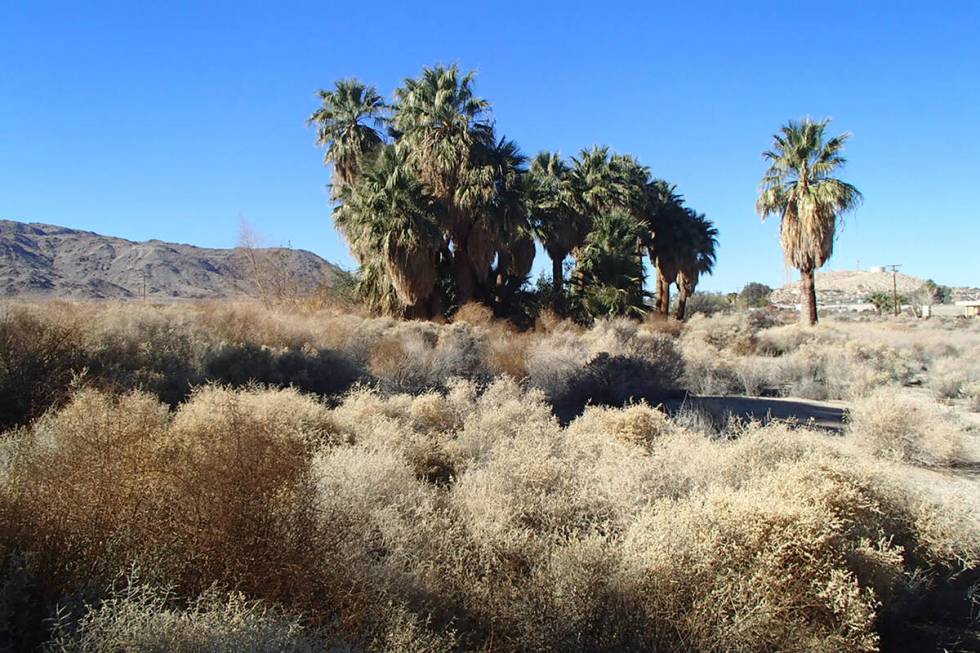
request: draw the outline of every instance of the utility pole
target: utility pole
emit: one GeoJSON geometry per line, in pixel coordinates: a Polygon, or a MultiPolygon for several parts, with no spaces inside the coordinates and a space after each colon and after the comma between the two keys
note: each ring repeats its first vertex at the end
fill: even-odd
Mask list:
{"type": "Polygon", "coordinates": [[[891,271],[893,276],[893,313],[896,318],[899,314],[899,307],[897,297],[897,272],[901,265],[902,264],[896,264],[883,266],[891,271]]]}

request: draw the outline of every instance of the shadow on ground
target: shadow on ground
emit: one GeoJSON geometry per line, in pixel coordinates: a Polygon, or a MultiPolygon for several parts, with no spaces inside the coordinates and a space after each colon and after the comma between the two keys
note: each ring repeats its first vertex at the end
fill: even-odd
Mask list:
{"type": "Polygon", "coordinates": [[[681,400],[667,401],[664,405],[668,412],[672,414],[683,409],[691,409],[709,415],[715,423],[724,424],[733,418],[758,421],[765,424],[774,421],[790,421],[813,427],[836,432],[843,431],[845,412],[844,404],[811,401],[807,400],[740,396],[691,396],[681,400]]]}

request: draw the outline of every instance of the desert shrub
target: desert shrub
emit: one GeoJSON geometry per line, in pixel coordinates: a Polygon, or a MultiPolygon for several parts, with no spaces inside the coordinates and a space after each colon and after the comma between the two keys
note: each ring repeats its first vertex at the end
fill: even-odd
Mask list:
{"type": "Polygon", "coordinates": [[[168,653],[229,653],[241,651],[274,653],[279,651],[302,653],[323,650],[326,643],[305,633],[297,620],[257,602],[248,600],[239,593],[222,596],[214,591],[203,594],[183,607],[174,606],[174,597],[168,592],[145,585],[131,584],[116,591],[97,605],[87,606],[86,612],[77,620],[63,620],[56,623],[51,640],[45,647],[46,651],[64,653],[107,653],[119,651],[134,651],[168,653]]]}
{"type": "Polygon", "coordinates": [[[735,394],[740,391],[740,382],[736,368],[738,359],[726,352],[710,347],[685,343],[684,348],[685,372],[683,378],[683,386],[690,391],[699,395],[714,395],[735,394]]]}
{"type": "Polygon", "coordinates": [[[737,303],[742,308],[761,308],[767,306],[770,302],[770,296],[772,292],[772,288],[764,284],[756,282],[750,282],[744,286],[738,295],[737,303]]]}
{"type": "Polygon", "coordinates": [[[518,333],[503,329],[498,329],[489,333],[485,352],[486,364],[493,375],[506,375],[519,380],[527,378],[529,374],[528,355],[532,340],[536,336],[532,334],[518,333]]]}
{"type": "Polygon", "coordinates": [[[402,330],[388,335],[377,344],[370,358],[370,370],[384,391],[394,393],[418,393],[436,389],[444,389],[451,378],[462,378],[483,381],[489,380],[490,373],[484,361],[484,342],[478,333],[465,322],[438,329],[432,327],[427,330],[402,330]]]}
{"type": "Polygon", "coordinates": [[[304,391],[324,395],[332,395],[342,393],[363,377],[363,371],[350,359],[344,355],[331,350],[292,349],[276,350],[250,343],[240,344],[225,344],[208,353],[203,363],[203,376],[205,380],[237,386],[241,386],[253,382],[281,387],[294,386],[304,391]]]}
{"type": "Polygon", "coordinates": [[[202,361],[210,345],[207,334],[185,313],[170,308],[144,307],[120,308],[103,312],[87,332],[84,345],[90,375],[97,384],[129,390],[138,389],[153,393],[165,402],[174,405],[186,398],[192,386],[201,382],[202,361]]]}
{"type": "Polygon", "coordinates": [[[729,296],[723,293],[697,291],[688,297],[688,302],[686,306],[686,315],[690,316],[697,315],[711,316],[733,310],[733,304],[729,296]]]}
{"type": "MultiPolygon", "coordinates": [[[[242,317],[225,331],[192,308],[175,306],[126,319],[75,306],[66,318],[109,334],[81,342],[133,342],[136,332],[166,341],[168,328],[186,336],[199,370],[244,386],[200,385],[173,409],[148,393],[83,388],[63,407],[0,437],[0,638],[21,651],[42,644],[54,622],[53,649],[102,650],[97,646],[210,650],[253,648],[418,651],[829,650],[941,650],[968,626],[980,549],[976,518],[959,503],[972,481],[921,466],[956,462],[954,442],[964,434],[930,401],[913,410],[896,390],[856,404],[844,438],[785,424],[723,423],[689,409],[669,418],[654,407],[659,396],[705,383],[697,370],[714,373],[728,392],[786,392],[811,378],[813,393],[856,395],[885,380],[904,384],[969,348],[976,334],[960,326],[954,352],[940,346],[947,333],[934,325],[918,326],[914,336],[857,322],[804,329],[775,327],[768,317],[695,317],[681,335],[652,323],[601,320],[589,329],[558,321],[515,335],[495,324],[443,326],[327,313],[242,317]],[[323,381],[319,348],[338,353],[378,382],[352,386],[329,402],[313,394],[323,381]],[[136,565],[141,582],[108,588],[136,565]],[[257,376],[284,389],[246,384],[257,376]]],[[[105,376],[125,378],[128,370],[168,368],[149,357],[105,376]]],[[[122,346],[107,359],[131,357],[122,346]]],[[[37,310],[46,326],[54,315],[37,310]]]]}
{"type": "Polygon", "coordinates": [[[696,344],[701,345],[706,344],[720,350],[727,349],[737,354],[746,354],[754,352],[756,348],[756,334],[766,323],[764,313],[737,312],[732,314],[708,316],[701,314],[692,316],[685,326],[682,338],[685,344],[690,345],[696,344]]]}
{"type": "Polygon", "coordinates": [[[588,404],[612,406],[623,406],[631,402],[643,400],[656,404],[682,395],[679,389],[679,377],[672,373],[677,369],[670,364],[662,366],[645,358],[612,355],[602,352],[593,357],[580,372],[572,379],[564,393],[550,398],[554,405],[556,414],[564,420],[578,414],[588,404]]]}
{"type": "Polygon", "coordinates": [[[66,398],[73,377],[83,364],[84,358],[81,342],[82,327],[69,319],[58,319],[53,315],[26,307],[9,305],[0,308],[0,430],[28,421],[66,398]]]}
{"type": "Polygon", "coordinates": [[[980,412],[980,381],[967,384],[962,390],[962,392],[967,399],[970,409],[975,412],[980,412]]]}
{"type": "Polygon", "coordinates": [[[319,346],[319,334],[320,320],[299,313],[282,310],[274,311],[263,308],[256,304],[239,304],[227,302],[212,302],[202,306],[196,314],[196,318],[204,328],[212,334],[215,340],[234,344],[255,343],[278,349],[299,349],[319,346]]]}
{"type": "MultiPolygon", "coordinates": [[[[704,495],[654,506],[638,520],[624,540],[628,573],[635,580],[660,647],[669,650],[760,650],[760,643],[777,651],[875,651],[879,637],[874,633],[875,603],[873,591],[863,587],[844,561],[853,554],[849,549],[866,538],[865,518],[874,516],[874,507],[858,485],[809,463],[751,480],[736,491],[721,487],[709,489],[704,495]]],[[[893,576],[901,573],[899,553],[886,550],[880,557],[891,562],[893,576]]]]}
{"type": "Polygon", "coordinates": [[[875,455],[918,464],[931,465],[947,465],[961,461],[963,447],[963,432],[957,423],[934,402],[909,396],[894,388],[887,387],[876,390],[871,394],[852,403],[848,416],[850,436],[875,455]]]}
{"type": "Polygon", "coordinates": [[[672,338],[652,331],[634,322],[621,318],[597,321],[591,330],[583,333],[555,332],[540,340],[528,353],[529,380],[532,386],[543,390],[559,416],[566,421],[578,414],[588,404],[621,406],[633,400],[644,400],[655,404],[678,395],[684,368],[684,361],[672,338]]]}
{"type": "Polygon", "coordinates": [[[824,341],[843,338],[823,323],[815,327],[792,323],[763,329],[756,334],[756,348],[759,353],[770,356],[781,356],[798,350],[802,345],[818,338],[824,341]]]}
{"type": "Polygon", "coordinates": [[[325,620],[352,608],[357,595],[350,569],[342,564],[343,552],[330,548],[333,534],[322,529],[309,466],[314,450],[331,439],[332,425],[325,408],[293,391],[236,391],[202,387],[170,418],[166,407],[144,393],[115,397],[89,390],[80,392],[65,409],[40,421],[30,433],[22,436],[16,463],[3,482],[3,552],[22,552],[29,557],[41,584],[34,591],[47,606],[62,595],[107,585],[118,571],[138,562],[152,578],[163,580],[185,596],[196,596],[214,583],[246,593],[250,598],[284,602],[303,613],[314,604],[333,606],[310,617],[325,620]]]}
{"type": "Polygon", "coordinates": [[[650,451],[653,447],[655,442],[669,430],[669,423],[664,413],[645,404],[634,404],[619,410],[603,407],[590,407],[569,425],[569,433],[574,434],[583,431],[590,431],[612,436],[622,442],[640,447],[650,451]]]}
{"type": "Polygon", "coordinates": [[[940,400],[951,401],[961,396],[969,397],[971,389],[980,379],[980,365],[973,361],[967,356],[959,356],[953,355],[956,357],[940,358],[928,367],[927,384],[934,397],[940,400]]]}
{"type": "Polygon", "coordinates": [[[493,311],[488,307],[479,303],[471,302],[462,306],[454,313],[452,318],[454,323],[465,323],[474,326],[481,326],[485,327],[490,325],[494,319],[493,311]]]}

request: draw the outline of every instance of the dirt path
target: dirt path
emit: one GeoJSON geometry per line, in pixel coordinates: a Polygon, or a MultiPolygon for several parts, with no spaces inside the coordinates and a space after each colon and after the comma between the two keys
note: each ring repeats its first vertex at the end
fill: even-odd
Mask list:
{"type": "Polygon", "coordinates": [[[778,398],[739,396],[690,396],[682,401],[668,402],[667,407],[670,412],[685,408],[689,408],[707,413],[718,423],[725,423],[732,417],[766,423],[776,420],[787,421],[791,420],[818,428],[839,432],[843,430],[847,403],[838,401],[827,401],[821,402],[796,398],[778,398]]]}

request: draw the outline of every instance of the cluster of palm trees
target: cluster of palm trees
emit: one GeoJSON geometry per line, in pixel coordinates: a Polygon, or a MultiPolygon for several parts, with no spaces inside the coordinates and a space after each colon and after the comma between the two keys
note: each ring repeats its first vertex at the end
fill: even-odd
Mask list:
{"type": "Polygon", "coordinates": [[[674,186],[656,178],[632,156],[614,153],[608,147],[592,147],[567,160],[556,153],[542,152],[528,162],[514,141],[496,135],[488,103],[474,94],[472,73],[462,74],[457,67],[434,66],[398,88],[390,105],[374,89],[353,79],[337,81],[332,89],[319,91],[321,105],[308,120],[317,130],[317,144],[325,148],[325,163],[332,166],[333,217],[359,263],[357,290],[367,303],[380,312],[412,318],[430,318],[474,300],[489,305],[497,316],[510,317],[530,275],[538,241],[552,261],[550,300],[555,311],[587,319],[605,315],[641,315],[651,310],[668,315],[671,284],[679,289],[676,316],[683,320],[686,300],[693,292],[701,275],[712,272],[718,232],[707,218],[686,206],[674,186]],[[656,306],[648,307],[644,264],[645,256],[656,269],[656,306]],[[573,259],[567,284],[565,262],[573,259]]]}

